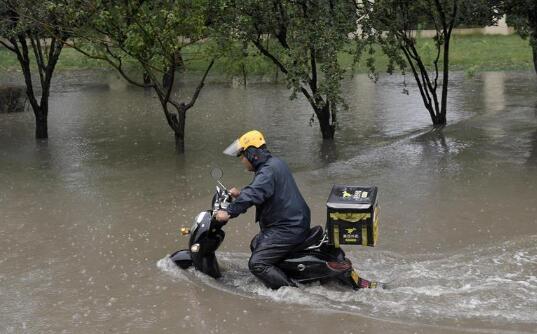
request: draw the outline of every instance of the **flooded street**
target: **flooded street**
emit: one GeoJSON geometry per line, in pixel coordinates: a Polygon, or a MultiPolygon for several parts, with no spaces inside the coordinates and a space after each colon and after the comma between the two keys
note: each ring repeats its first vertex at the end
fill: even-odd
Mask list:
{"type": "Polygon", "coordinates": [[[0,114],[0,333],[449,333],[537,333],[537,81],[533,72],[487,72],[468,79],[463,73],[453,73],[447,128],[435,132],[414,86],[410,85],[410,95],[401,94],[403,77],[382,76],[376,84],[360,74],[344,82],[349,110],[338,113],[339,126],[334,143],[322,143],[317,123],[307,126],[313,111],[304,99],[289,101],[285,85],[255,83],[244,89],[220,83],[207,84],[194,108],[187,113],[186,154],[176,155],[172,130],[168,126],[154,94],[128,86],[110,74],[63,72],[55,78],[50,107],[48,142],[35,142],[33,113],[0,114]],[[225,185],[245,186],[252,178],[236,160],[220,153],[238,135],[254,128],[264,132],[271,152],[287,161],[312,212],[312,225],[324,225],[327,197],[333,184],[378,185],[381,210],[379,242],[377,248],[345,247],[348,257],[364,277],[391,283],[390,290],[351,291],[335,285],[312,285],[269,291],[248,272],[249,241],[257,232],[253,210],[226,225],[226,238],[217,255],[223,268],[223,278],[217,281],[191,270],[180,271],[166,256],[188,244],[178,231],[202,211],[208,209],[215,186],[209,171],[216,166],[223,168],[225,185]]]}

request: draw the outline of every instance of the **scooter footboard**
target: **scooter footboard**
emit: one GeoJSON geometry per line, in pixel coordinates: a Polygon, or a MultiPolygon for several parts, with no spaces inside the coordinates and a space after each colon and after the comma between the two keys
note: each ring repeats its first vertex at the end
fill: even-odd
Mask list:
{"type": "Polygon", "coordinates": [[[218,262],[214,253],[209,254],[202,254],[204,255],[196,254],[193,257],[193,263],[196,269],[197,270],[202,272],[216,279],[221,277],[221,275],[218,262]]]}
{"type": "Polygon", "coordinates": [[[185,249],[184,250],[180,250],[170,255],[171,260],[179,266],[180,268],[185,269],[189,268],[193,263],[191,255],[191,251],[185,249]]]}
{"type": "Polygon", "coordinates": [[[352,269],[352,264],[342,256],[341,260],[339,254],[328,254],[314,250],[312,251],[306,251],[292,254],[290,257],[281,262],[278,266],[281,269],[291,278],[299,282],[304,283],[320,280],[324,281],[336,278],[345,272],[352,269]]]}
{"type": "Polygon", "coordinates": [[[221,275],[216,257],[214,253],[210,254],[199,254],[193,253],[189,250],[184,249],[176,252],[170,255],[171,260],[182,269],[186,269],[193,265],[194,265],[195,269],[204,273],[214,278],[218,278],[222,276],[221,275]]]}

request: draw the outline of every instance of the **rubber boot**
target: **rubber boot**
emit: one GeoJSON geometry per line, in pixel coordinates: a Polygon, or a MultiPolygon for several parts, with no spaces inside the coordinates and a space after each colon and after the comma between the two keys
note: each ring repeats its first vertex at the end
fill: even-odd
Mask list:
{"type": "Polygon", "coordinates": [[[256,266],[250,271],[268,287],[272,289],[277,289],[283,286],[287,286],[296,287],[297,285],[284,274],[278,267],[274,266],[263,267],[259,266],[256,266]]]}

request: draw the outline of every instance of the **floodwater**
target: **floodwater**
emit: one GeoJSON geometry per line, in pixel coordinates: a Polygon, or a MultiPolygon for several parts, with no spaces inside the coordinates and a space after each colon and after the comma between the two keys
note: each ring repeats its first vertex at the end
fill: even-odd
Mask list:
{"type": "Polygon", "coordinates": [[[174,140],[153,94],[130,87],[108,73],[66,72],[56,78],[51,100],[48,143],[33,140],[33,114],[0,114],[0,333],[464,333],[536,333],[537,317],[537,81],[533,72],[489,72],[470,78],[454,72],[450,95],[449,125],[441,131],[431,131],[428,114],[422,106],[415,86],[410,85],[410,95],[402,94],[402,77],[383,76],[376,84],[360,74],[345,81],[344,88],[350,109],[339,114],[339,128],[334,143],[322,143],[317,124],[307,125],[312,112],[304,99],[289,101],[285,86],[274,84],[253,84],[245,88],[214,82],[206,86],[187,118],[186,154],[174,154],[174,140]],[[333,183],[378,186],[381,208],[379,244],[376,248],[345,247],[347,254],[364,277],[392,283],[389,290],[350,291],[335,285],[311,285],[272,291],[265,288],[247,271],[249,241],[257,231],[252,211],[226,225],[227,238],[217,254],[225,273],[218,282],[194,271],[177,269],[166,255],[186,246],[187,240],[179,235],[180,226],[189,226],[195,214],[208,208],[214,185],[209,173],[213,166],[223,167],[225,185],[247,185],[252,175],[242,170],[239,162],[220,153],[239,134],[254,127],[264,132],[273,153],[287,160],[312,211],[314,225],[324,224],[326,199],[333,183]]]}

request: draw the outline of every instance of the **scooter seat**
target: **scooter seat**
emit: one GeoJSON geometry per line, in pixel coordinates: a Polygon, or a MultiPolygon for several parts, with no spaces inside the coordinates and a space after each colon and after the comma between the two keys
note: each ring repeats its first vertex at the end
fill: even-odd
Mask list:
{"type": "Polygon", "coordinates": [[[310,229],[309,234],[305,240],[299,245],[295,248],[296,251],[305,249],[312,246],[319,244],[323,238],[323,230],[321,226],[314,226],[314,227],[310,229]]]}

